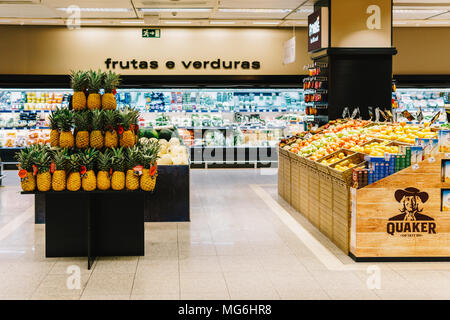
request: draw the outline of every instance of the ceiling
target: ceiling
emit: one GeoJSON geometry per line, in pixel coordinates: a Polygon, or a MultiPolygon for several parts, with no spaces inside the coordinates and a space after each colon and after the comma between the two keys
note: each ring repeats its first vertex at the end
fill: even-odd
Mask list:
{"type": "MultiPolygon", "coordinates": [[[[314,0],[99,0],[95,1],[89,0],[0,0],[0,24],[7,25],[62,25],[79,22],[83,26],[96,26],[100,25],[113,26],[221,26],[272,27],[306,26],[307,17],[313,10],[314,0]]],[[[415,26],[450,26],[450,0],[394,0],[394,26],[402,27],[415,26]]]]}

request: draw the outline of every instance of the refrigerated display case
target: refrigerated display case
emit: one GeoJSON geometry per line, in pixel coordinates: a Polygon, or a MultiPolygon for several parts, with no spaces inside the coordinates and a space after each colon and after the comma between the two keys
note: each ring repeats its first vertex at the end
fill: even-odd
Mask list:
{"type": "Polygon", "coordinates": [[[417,116],[422,110],[423,120],[421,121],[430,121],[440,110],[440,114],[437,123],[446,123],[447,121],[446,113],[445,109],[450,107],[450,88],[397,88],[393,95],[394,107],[397,107],[394,109],[397,116],[397,121],[402,121],[411,122],[403,116],[403,111],[408,111],[414,118],[413,122],[417,122],[417,116]]]}
{"type": "MultiPolygon", "coordinates": [[[[215,154],[215,148],[239,148],[243,150],[242,155],[254,154],[247,148],[255,148],[258,155],[262,149],[272,148],[270,163],[277,162],[275,147],[281,137],[303,131],[303,125],[305,106],[303,89],[256,88],[252,89],[199,88],[179,89],[165,88],[139,89],[127,88],[117,90],[116,98],[119,108],[130,107],[137,108],[141,115],[139,123],[140,127],[149,127],[174,126],[178,128],[184,141],[191,149],[191,156],[194,164],[204,165],[208,162],[218,164],[246,164],[255,165],[260,161],[254,156],[232,157],[225,160],[217,158],[208,160],[204,155],[204,148],[213,149],[211,154],[215,154]]],[[[49,131],[47,118],[52,110],[69,105],[72,89],[30,89],[0,89],[0,156],[11,158],[11,150],[38,142],[44,142],[48,139],[49,131]]]]}

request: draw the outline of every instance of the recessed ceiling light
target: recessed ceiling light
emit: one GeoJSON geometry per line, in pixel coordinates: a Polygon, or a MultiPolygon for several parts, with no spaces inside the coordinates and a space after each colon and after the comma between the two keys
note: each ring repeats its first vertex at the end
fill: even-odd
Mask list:
{"type": "Polygon", "coordinates": [[[81,24],[99,24],[104,22],[101,20],[81,20],[81,22],[80,20],[81,24]]]}
{"type": "Polygon", "coordinates": [[[2,19],[0,19],[0,23],[7,23],[12,22],[12,20],[2,19]]]}
{"type": "Polygon", "coordinates": [[[122,21],[119,23],[124,24],[144,24],[144,21],[122,21]]]}
{"type": "Polygon", "coordinates": [[[210,21],[210,24],[221,25],[231,25],[236,23],[233,21],[210,21]]]}
{"type": "Polygon", "coordinates": [[[416,14],[422,14],[420,13],[427,14],[436,14],[445,12],[448,10],[438,9],[394,9],[393,12],[399,14],[409,14],[407,13],[416,14]]]}
{"type": "Polygon", "coordinates": [[[242,9],[236,8],[237,9],[225,8],[219,8],[219,12],[238,13],[287,13],[291,11],[291,9],[252,9],[250,8],[246,9],[242,9]]]}
{"type": "Polygon", "coordinates": [[[449,24],[449,21],[428,21],[426,22],[425,23],[425,24],[432,25],[448,24],[449,24]]]}
{"type": "Polygon", "coordinates": [[[310,13],[314,12],[314,10],[312,9],[301,8],[303,9],[298,9],[294,12],[299,13],[310,13]]]}
{"type": "Polygon", "coordinates": [[[139,11],[144,12],[209,12],[213,9],[209,8],[140,8],[139,11]]]}
{"type": "Polygon", "coordinates": [[[267,21],[269,22],[259,21],[255,21],[257,22],[253,22],[253,24],[258,25],[277,25],[281,22],[273,22],[267,21]]]}
{"type": "Polygon", "coordinates": [[[131,11],[131,9],[125,8],[83,8],[69,7],[67,8],[58,8],[56,9],[60,11],[73,12],[75,8],[76,9],[80,10],[82,12],[127,12],[131,11]]]}
{"type": "Polygon", "coordinates": [[[52,20],[32,20],[31,23],[42,23],[55,24],[59,22],[60,21],[52,20]]]}
{"type": "Polygon", "coordinates": [[[166,21],[163,23],[170,24],[190,24],[193,22],[189,21],[166,21]]]}

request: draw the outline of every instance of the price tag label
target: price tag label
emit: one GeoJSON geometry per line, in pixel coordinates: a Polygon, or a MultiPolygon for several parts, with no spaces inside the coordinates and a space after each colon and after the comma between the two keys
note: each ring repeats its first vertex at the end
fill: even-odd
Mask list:
{"type": "Polygon", "coordinates": [[[419,169],[419,165],[417,164],[413,164],[412,166],[412,170],[415,171],[418,169],[419,169]]]}
{"type": "Polygon", "coordinates": [[[429,157],[428,160],[429,163],[434,163],[436,161],[434,157],[429,157]]]}

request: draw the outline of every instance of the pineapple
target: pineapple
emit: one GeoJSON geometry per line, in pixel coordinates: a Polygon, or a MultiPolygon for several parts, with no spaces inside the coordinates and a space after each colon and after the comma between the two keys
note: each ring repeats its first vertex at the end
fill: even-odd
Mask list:
{"type": "Polygon", "coordinates": [[[37,151],[35,160],[34,160],[37,167],[37,180],[36,178],[37,189],[41,192],[46,192],[51,190],[52,179],[50,171],[51,159],[49,150],[46,148],[42,148],[41,150],[37,151]]]}
{"type": "Polygon", "coordinates": [[[112,149],[113,155],[111,159],[111,163],[113,171],[111,182],[111,186],[113,190],[123,190],[125,186],[125,175],[124,171],[125,163],[123,148],[121,147],[119,148],[114,148],[112,149]]]}
{"type": "Polygon", "coordinates": [[[80,155],[80,164],[86,168],[86,172],[87,173],[83,174],[82,181],[82,189],[85,191],[92,191],[96,189],[97,185],[96,174],[95,176],[94,168],[96,157],[98,153],[99,152],[94,149],[87,149],[84,153],[80,155]]]}
{"type": "Polygon", "coordinates": [[[102,97],[102,108],[105,110],[115,110],[117,106],[116,98],[115,97],[115,93],[116,89],[120,83],[120,75],[116,74],[111,71],[109,71],[109,72],[105,74],[104,81],[104,88],[105,92],[102,97]]]}
{"type": "Polygon", "coordinates": [[[140,178],[140,186],[143,191],[151,191],[155,190],[157,173],[156,170],[156,162],[158,158],[158,154],[160,147],[158,141],[152,141],[143,148],[142,153],[142,157],[143,173],[140,178]]]}
{"type": "Polygon", "coordinates": [[[71,71],[71,76],[70,74],[71,82],[71,86],[74,91],[74,93],[72,99],[72,105],[73,109],[77,111],[84,110],[86,107],[86,97],[85,92],[87,76],[86,72],[80,71],[76,71],[78,72],[71,71]]]}
{"type": "Polygon", "coordinates": [[[90,146],[93,148],[101,149],[104,145],[103,129],[104,117],[104,112],[100,110],[94,110],[92,113],[92,130],[90,136],[90,146]]]}
{"type": "Polygon", "coordinates": [[[126,156],[126,165],[127,169],[126,174],[126,189],[131,190],[137,190],[139,187],[140,181],[139,177],[140,173],[136,173],[135,171],[135,167],[141,164],[141,156],[139,148],[135,146],[135,147],[127,149],[128,150],[126,156]]]}
{"type": "Polygon", "coordinates": [[[116,111],[112,110],[108,110],[104,112],[105,126],[106,130],[105,133],[104,146],[107,148],[116,148],[118,145],[118,137],[116,129],[117,128],[118,118],[118,114],[116,111]]]}
{"type": "Polygon", "coordinates": [[[68,157],[67,153],[67,149],[63,149],[55,152],[53,158],[55,166],[55,171],[53,172],[52,179],[52,189],[55,191],[61,191],[65,190],[66,186],[66,175],[67,157],[68,157]]]}
{"type": "Polygon", "coordinates": [[[36,146],[30,146],[32,147],[25,148],[16,153],[15,157],[19,163],[18,165],[19,169],[19,176],[21,179],[21,186],[23,191],[27,191],[29,192],[34,191],[36,187],[36,182],[34,174],[33,176],[34,154],[36,146]]]}
{"type": "Polygon", "coordinates": [[[89,133],[89,128],[91,120],[91,112],[89,111],[85,111],[83,112],[78,112],[74,114],[74,121],[76,132],[76,147],[79,149],[84,149],[89,147],[90,138],[89,133]]]}
{"type": "Polygon", "coordinates": [[[72,154],[68,159],[69,177],[68,175],[67,182],[67,190],[72,191],[78,191],[81,187],[80,165],[79,163],[80,159],[80,154],[72,154]]]}
{"type": "Polygon", "coordinates": [[[60,134],[59,133],[58,120],[58,116],[59,110],[56,110],[49,115],[48,120],[51,129],[50,136],[50,143],[51,147],[58,147],[59,145],[59,138],[60,134]]]}
{"type": "Polygon", "coordinates": [[[104,153],[99,153],[97,157],[97,166],[98,170],[97,177],[97,188],[100,190],[109,190],[111,186],[111,179],[110,175],[111,163],[111,152],[108,148],[104,153]]]}
{"type": "Polygon", "coordinates": [[[100,70],[96,71],[94,71],[90,70],[87,74],[87,84],[89,93],[87,101],[87,105],[90,110],[100,109],[101,107],[101,97],[99,92],[101,88],[104,76],[102,72],[100,70]]]}
{"type": "Polygon", "coordinates": [[[72,148],[74,145],[74,137],[72,133],[73,116],[71,112],[66,108],[62,109],[59,115],[58,116],[58,124],[60,131],[59,142],[59,146],[62,148],[72,148]]]}
{"type": "Polygon", "coordinates": [[[126,109],[120,112],[120,124],[123,128],[123,132],[120,136],[120,146],[126,148],[134,146],[136,142],[136,137],[134,133],[134,126],[139,116],[139,111],[132,109],[126,109]]]}

